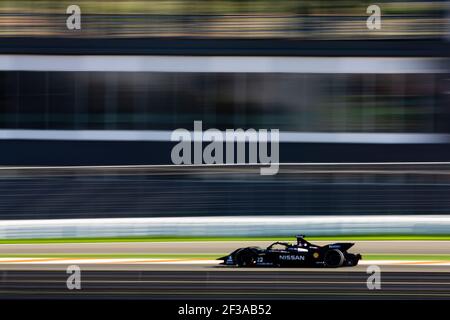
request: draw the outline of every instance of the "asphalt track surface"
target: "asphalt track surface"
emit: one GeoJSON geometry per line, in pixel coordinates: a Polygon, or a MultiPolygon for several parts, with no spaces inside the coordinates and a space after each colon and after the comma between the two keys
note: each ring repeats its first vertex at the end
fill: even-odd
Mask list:
{"type": "Polygon", "coordinates": [[[54,299],[75,299],[80,298],[87,299],[206,299],[372,299],[401,299],[405,300],[420,299],[450,299],[450,272],[407,271],[403,268],[397,271],[381,271],[381,290],[369,290],[366,283],[368,275],[360,268],[348,269],[339,271],[326,269],[249,269],[243,270],[235,268],[217,267],[198,267],[197,270],[146,270],[81,270],[81,290],[69,290],[66,285],[67,275],[64,269],[56,270],[16,270],[0,271],[0,299],[54,299]]]}
{"type": "MultiPolygon", "coordinates": [[[[273,241],[209,241],[175,242],[123,242],[101,243],[64,243],[42,244],[0,244],[0,255],[13,254],[111,254],[209,254],[216,254],[219,256],[233,251],[237,248],[247,246],[255,246],[266,247],[278,239],[273,241]]],[[[364,254],[450,254],[450,241],[431,241],[355,241],[355,246],[349,251],[364,254]]],[[[333,241],[312,241],[319,246],[333,241]]],[[[338,240],[334,242],[351,242],[338,240]]]]}
{"type": "MultiPolygon", "coordinates": [[[[178,264],[81,264],[81,290],[69,290],[66,285],[68,276],[65,264],[0,264],[0,298],[7,299],[76,299],[80,298],[97,299],[111,298],[116,299],[301,299],[399,299],[405,300],[442,299],[450,299],[450,267],[443,265],[381,265],[381,290],[369,290],[367,286],[367,264],[351,268],[325,269],[297,268],[239,268],[200,263],[182,262],[178,264]]],[[[88,244],[0,245],[0,253],[13,252],[59,252],[72,253],[76,252],[129,253],[157,253],[162,249],[166,253],[207,253],[227,251],[236,247],[236,243],[226,242],[200,243],[196,242],[182,243],[131,243],[88,244]]],[[[449,244],[445,241],[419,241],[415,242],[386,241],[377,243],[372,242],[358,242],[352,251],[364,253],[449,253],[449,244]]],[[[266,245],[267,241],[257,244],[266,245]]]]}

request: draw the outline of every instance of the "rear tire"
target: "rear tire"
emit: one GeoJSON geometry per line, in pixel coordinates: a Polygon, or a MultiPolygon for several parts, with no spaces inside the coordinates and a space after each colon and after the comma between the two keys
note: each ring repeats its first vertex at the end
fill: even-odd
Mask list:
{"type": "Polygon", "coordinates": [[[330,249],[332,250],[328,250],[325,254],[324,261],[326,267],[334,268],[342,266],[345,260],[344,254],[340,250],[336,249],[330,249]]]}

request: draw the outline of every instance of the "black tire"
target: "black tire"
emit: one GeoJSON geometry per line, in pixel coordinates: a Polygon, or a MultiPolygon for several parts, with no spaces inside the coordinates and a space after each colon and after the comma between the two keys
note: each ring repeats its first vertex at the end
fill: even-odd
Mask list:
{"type": "Polygon", "coordinates": [[[250,267],[255,266],[256,262],[256,255],[252,252],[249,250],[244,250],[241,252],[239,252],[236,258],[237,264],[240,267],[250,267]]]}
{"type": "Polygon", "coordinates": [[[326,267],[334,268],[342,266],[345,260],[344,254],[340,250],[336,249],[331,249],[326,252],[324,258],[324,262],[326,267]]]}

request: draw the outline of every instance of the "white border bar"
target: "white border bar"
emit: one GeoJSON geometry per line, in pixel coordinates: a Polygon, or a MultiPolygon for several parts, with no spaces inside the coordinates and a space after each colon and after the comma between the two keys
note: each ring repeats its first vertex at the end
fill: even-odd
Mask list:
{"type": "Polygon", "coordinates": [[[212,57],[182,56],[117,56],[95,55],[76,56],[66,55],[0,55],[0,71],[104,71],[127,72],[199,72],[222,73],[323,73],[327,74],[338,73],[356,73],[391,74],[414,73],[445,73],[449,71],[445,69],[444,59],[438,58],[381,58],[349,57],[230,57],[216,56],[212,57]]]}
{"type": "MultiPolygon", "coordinates": [[[[166,130],[64,130],[32,130],[10,129],[2,129],[0,132],[0,140],[45,140],[68,141],[171,141],[171,137],[172,131],[166,130]]],[[[285,143],[366,143],[393,144],[413,144],[446,143],[450,142],[450,134],[416,133],[336,133],[330,132],[326,133],[310,132],[280,132],[280,142],[285,143]]],[[[196,141],[193,136],[193,132],[191,132],[191,137],[192,141],[196,141]]],[[[206,139],[202,141],[207,142],[211,140],[206,139]]]]}
{"type": "Polygon", "coordinates": [[[249,216],[227,217],[223,216],[213,217],[173,217],[151,218],[121,218],[85,219],[26,220],[0,221],[0,239],[29,238],[97,237],[146,236],[293,236],[297,234],[318,235],[399,234],[450,234],[450,215],[435,215],[431,216],[417,215],[409,215],[401,216],[397,215],[353,216],[343,216],[249,216]]]}

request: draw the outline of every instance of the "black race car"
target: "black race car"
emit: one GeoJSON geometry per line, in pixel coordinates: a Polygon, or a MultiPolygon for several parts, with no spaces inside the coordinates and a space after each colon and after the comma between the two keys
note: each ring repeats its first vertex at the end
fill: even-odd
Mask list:
{"type": "Polygon", "coordinates": [[[348,253],[347,250],[352,247],[355,243],[336,243],[320,246],[312,244],[305,240],[303,234],[297,237],[297,244],[292,244],[284,242],[275,242],[265,249],[258,247],[248,247],[237,249],[230,254],[218,259],[225,261],[221,264],[230,265],[236,265],[240,267],[265,266],[280,267],[329,267],[356,266],[362,257],[360,254],[356,254],[348,253]]]}

